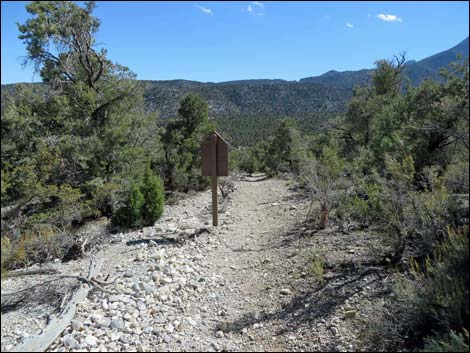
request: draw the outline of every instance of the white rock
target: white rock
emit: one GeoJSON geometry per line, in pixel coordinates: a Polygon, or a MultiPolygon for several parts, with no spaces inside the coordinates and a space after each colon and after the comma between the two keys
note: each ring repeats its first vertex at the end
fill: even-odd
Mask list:
{"type": "Polygon", "coordinates": [[[122,295],[110,295],[108,299],[110,303],[117,302],[122,302],[126,301],[124,296],[122,295]]]}
{"type": "Polygon", "coordinates": [[[166,250],[164,248],[159,250],[153,255],[153,258],[156,260],[161,260],[165,259],[166,250]]]}
{"type": "Polygon", "coordinates": [[[97,321],[96,322],[96,326],[100,328],[106,328],[110,326],[110,319],[108,318],[103,318],[97,321]]]}
{"type": "Polygon", "coordinates": [[[90,316],[92,322],[96,322],[95,323],[102,319],[103,319],[103,315],[98,313],[95,313],[90,316]]]}
{"type": "Polygon", "coordinates": [[[283,295],[289,295],[291,293],[290,289],[286,288],[284,288],[280,290],[280,294],[283,295]]]}
{"type": "Polygon", "coordinates": [[[174,326],[170,323],[166,325],[165,328],[168,333],[173,333],[174,331],[174,326]]]}
{"type": "Polygon", "coordinates": [[[78,331],[82,329],[83,327],[83,323],[81,321],[77,320],[72,320],[71,323],[72,329],[76,331],[78,331]]]}
{"type": "Polygon", "coordinates": [[[64,340],[63,342],[65,346],[69,348],[69,349],[73,349],[77,347],[78,345],[78,341],[74,339],[71,335],[68,335],[64,340]]]}
{"type": "Polygon", "coordinates": [[[159,291],[160,295],[168,295],[170,293],[170,289],[169,286],[163,286],[159,288],[159,291]]]}
{"type": "Polygon", "coordinates": [[[112,319],[110,323],[110,327],[113,328],[120,330],[124,328],[124,320],[120,318],[116,318],[118,319],[112,319]]]}
{"type": "Polygon", "coordinates": [[[169,284],[173,282],[173,280],[172,279],[168,277],[165,277],[161,279],[161,282],[164,284],[169,284]]]}
{"type": "Polygon", "coordinates": [[[84,342],[87,346],[91,346],[93,347],[97,345],[98,339],[95,337],[91,335],[87,335],[84,341],[84,342]]]}
{"type": "Polygon", "coordinates": [[[113,341],[113,342],[108,343],[106,346],[109,350],[114,352],[118,351],[118,347],[116,343],[116,342],[113,341]]]}
{"type": "Polygon", "coordinates": [[[157,272],[153,272],[151,277],[154,282],[159,283],[161,279],[161,274],[157,272]]]}
{"type": "Polygon", "coordinates": [[[155,292],[156,291],[156,287],[153,285],[144,285],[144,290],[146,294],[150,294],[155,292]]]}

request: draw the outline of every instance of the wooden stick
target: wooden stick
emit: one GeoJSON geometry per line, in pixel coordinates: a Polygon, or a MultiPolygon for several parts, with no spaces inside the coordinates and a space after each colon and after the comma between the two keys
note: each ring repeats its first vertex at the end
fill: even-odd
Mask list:
{"type": "Polygon", "coordinates": [[[218,200],[217,199],[217,135],[213,134],[212,139],[213,139],[212,148],[213,148],[214,164],[212,170],[211,182],[212,186],[212,208],[213,226],[218,226],[218,215],[217,204],[218,200]]]}
{"type": "Polygon", "coordinates": [[[211,177],[212,181],[212,212],[213,222],[213,226],[218,226],[218,209],[217,205],[218,201],[217,198],[217,176],[213,176],[211,177]]]}

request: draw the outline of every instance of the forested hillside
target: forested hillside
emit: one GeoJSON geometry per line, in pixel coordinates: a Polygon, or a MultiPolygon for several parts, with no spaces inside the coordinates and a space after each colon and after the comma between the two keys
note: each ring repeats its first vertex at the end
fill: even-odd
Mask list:
{"type": "MultiPolygon", "coordinates": [[[[239,81],[214,84],[180,80],[172,81],[137,81],[143,87],[143,110],[148,113],[157,113],[162,122],[177,115],[180,100],[190,93],[198,94],[208,103],[209,118],[214,119],[233,144],[238,145],[251,144],[257,140],[253,135],[255,131],[259,131],[259,138],[265,138],[270,136],[263,131],[272,132],[276,120],[289,116],[296,118],[305,129],[312,129],[327,119],[345,111],[348,102],[352,94],[351,90],[330,88],[314,83],[281,82],[264,80],[239,81]]],[[[17,84],[2,85],[2,109],[11,96],[16,93],[17,84]]],[[[30,84],[38,93],[45,94],[49,89],[47,85],[41,84],[30,84]]]]}
{"type": "Polygon", "coordinates": [[[145,95],[146,111],[159,111],[162,118],[175,116],[179,99],[191,91],[200,95],[208,102],[210,115],[214,117],[239,117],[244,115],[277,116],[297,115],[318,113],[334,114],[344,111],[347,103],[351,96],[350,91],[336,89],[313,83],[302,84],[294,82],[259,82],[255,80],[248,82],[214,83],[199,83],[188,81],[169,81],[165,82],[153,81],[145,81],[146,86],[145,95]]]}

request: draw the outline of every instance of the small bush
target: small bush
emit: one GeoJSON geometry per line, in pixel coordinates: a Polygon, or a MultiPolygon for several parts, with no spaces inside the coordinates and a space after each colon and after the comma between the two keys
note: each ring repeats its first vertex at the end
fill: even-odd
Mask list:
{"type": "Polygon", "coordinates": [[[310,262],[310,266],[309,270],[313,276],[317,279],[320,284],[322,284],[324,280],[324,257],[325,249],[323,248],[315,248],[311,250],[309,258],[310,262]]]}
{"type": "Polygon", "coordinates": [[[441,339],[431,338],[426,339],[425,342],[426,342],[422,352],[469,352],[469,336],[468,331],[465,331],[465,336],[459,333],[451,331],[449,335],[441,339]]]}
{"type": "Polygon", "coordinates": [[[411,277],[401,277],[394,286],[393,294],[390,298],[367,309],[368,313],[361,339],[365,349],[385,351],[416,349],[424,346],[424,351],[461,351],[464,347],[468,352],[468,331],[470,324],[469,293],[469,250],[468,225],[458,230],[448,229],[446,236],[428,258],[424,265],[420,265],[417,261],[411,260],[410,267],[411,277]]]}
{"type": "Polygon", "coordinates": [[[339,157],[334,149],[329,147],[325,147],[319,160],[313,157],[305,158],[300,169],[300,177],[306,186],[310,194],[311,199],[311,203],[307,217],[311,216],[315,201],[320,204],[320,228],[325,228],[328,224],[329,214],[332,209],[336,207],[342,191],[346,186],[343,176],[344,172],[344,165],[345,161],[339,157]]]}
{"type": "Polygon", "coordinates": [[[324,277],[324,265],[323,258],[319,256],[313,259],[311,266],[311,270],[312,272],[320,283],[323,283],[324,277]]]}
{"type": "Polygon", "coordinates": [[[6,236],[2,237],[1,242],[1,264],[2,272],[12,269],[28,266],[34,263],[41,263],[45,261],[49,261],[56,258],[62,258],[66,251],[71,245],[72,239],[67,232],[63,232],[58,229],[48,225],[37,225],[35,229],[31,229],[24,232],[18,240],[12,241],[6,236]]]}
{"type": "Polygon", "coordinates": [[[457,163],[448,167],[444,175],[444,183],[447,188],[450,192],[457,193],[469,193],[469,165],[468,160],[464,160],[457,163]]]}
{"type": "Polygon", "coordinates": [[[119,189],[118,184],[111,182],[105,183],[102,178],[96,178],[88,182],[87,182],[84,188],[87,196],[89,198],[90,212],[92,214],[98,215],[102,215],[107,217],[111,217],[113,212],[113,206],[116,200],[116,196],[119,189]]]}
{"type": "Polygon", "coordinates": [[[151,226],[160,218],[163,212],[164,204],[164,191],[163,184],[160,178],[152,173],[151,169],[147,167],[141,184],[133,184],[128,192],[123,205],[114,214],[112,218],[112,227],[135,228],[142,226],[151,226]]]}
{"type": "Polygon", "coordinates": [[[405,291],[409,300],[416,308],[418,316],[422,319],[422,324],[425,330],[432,321],[432,331],[447,332],[460,329],[463,327],[468,329],[470,324],[470,314],[469,293],[470,281],[468,273],[470,263],[469,250],[468,225],[457,231],[449,229],[446,236],[445,240],[436,246],[431,256],[427,258],[424,266],[420,266],[416,261],[411,261],[411,271],[414,276],[414,282],[409,284],[413,289],[405,291]]]}
{"type": "Polygon", "coordinates": [[[141,211],[141,214],[144,226],[150,226],[154,224],[161,216],[163,212],[164,204],[164,191],[163,184],[160,178],[155,175],[151,172],[149,167],[145,172],[143,183],[141,190],[144,200],[141,211]]]}
{"type": "Polygon", "coordinates": [[[351,219],[363,225],[368,225],[376,222],[378,223],[383,222],[384,214],[384,205],[383,190],[380,184],[373,182],[364,180],[360,180],[352,190],[348,193],[344,193],[339,199],[338,212],[346,217],[351,219]]]}
{"type": "Polygon", "coordinates": [[[133,228],[137,227],[141,225],[141,210],[145,202],[144,197],[138,185],[134,184],[131,187],[127,197],[124,205],[116,211],[112,218],[112,225],[125,228],[133,228]]]}

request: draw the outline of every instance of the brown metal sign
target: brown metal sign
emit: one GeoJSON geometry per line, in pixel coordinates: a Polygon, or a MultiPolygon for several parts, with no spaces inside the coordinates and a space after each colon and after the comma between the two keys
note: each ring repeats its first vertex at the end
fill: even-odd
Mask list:
{"type": "Polygon", "coordinates": [[[217,176],[228,176],[228,143],[216,132],[215,132],[205,137],[201,144],[202,175],[211,177],[212,195],[212,203],[213,223],[214,227],[218,225],[217,196],[217,176]]]}

